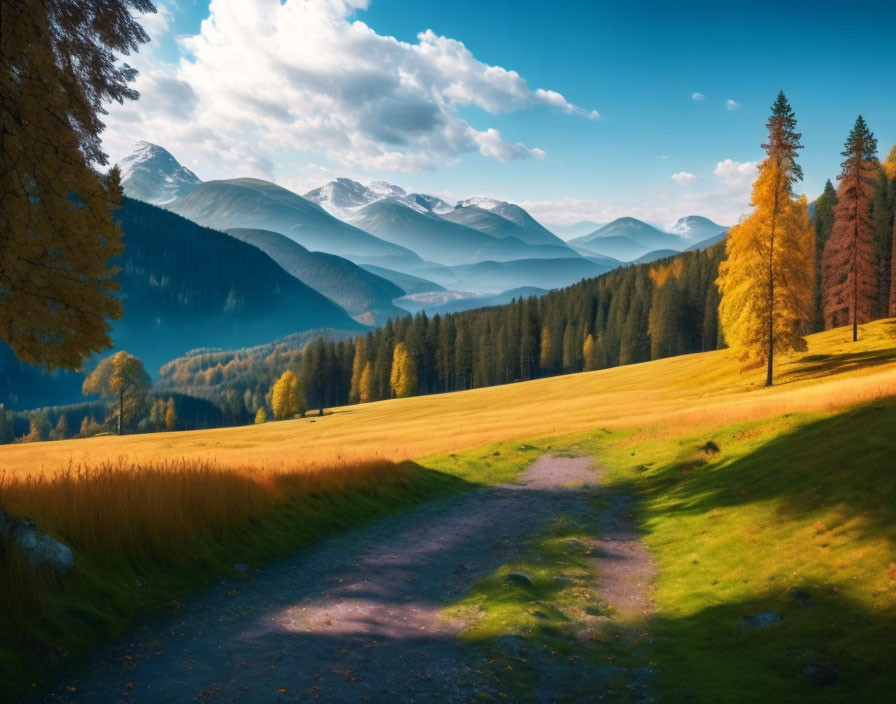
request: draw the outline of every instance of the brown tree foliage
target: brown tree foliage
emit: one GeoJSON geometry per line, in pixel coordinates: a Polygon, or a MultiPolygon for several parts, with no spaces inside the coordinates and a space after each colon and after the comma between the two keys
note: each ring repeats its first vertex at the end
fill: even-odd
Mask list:
{"type": "Polygon", "coordinates": [[[826,327],[830,328],[853,323],[853,341],[858,338],[858,326],[873,319],[877,300],[877,267],[873,224],[871,214],[874,181],[877,176],[876,140],[860,115],[846,141],[838,191],[838,202],[834,209],[834,224],[832,234],[825,246],[822,261],[822,291],[826,327]]]}
{"type": "Polygon", "coordinates": [[[109,319],[121,316],[121,306],[109,260],[121,251],[120,233],[110,214],[121,198],[116,170],[106,182],[90,167],[107,163],[100,145],[104,102],[137,98],[137,93],[128,87],[136,72],[125,64],[117,65],[117,54],[127,54],[149,39],[131,14],[155,11],[150,0],[18,0],[0,3],[0,244],[0,336],[24,361],[49,367],[77,368],[84,357],[109,345],[109,319]]]}

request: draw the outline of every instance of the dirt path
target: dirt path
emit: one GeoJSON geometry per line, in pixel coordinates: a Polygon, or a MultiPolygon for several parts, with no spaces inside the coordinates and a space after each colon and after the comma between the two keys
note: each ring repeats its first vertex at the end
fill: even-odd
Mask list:
{"type": "Polygon", "coordinates": [[[191,701],[466,702],[492,687],[479,650],[454,637],[465,624],[443,619],[442,608],[461,599],[474,582],[512,559],[519,545],[553,517],[587,511],[589,493],[599,478],[590,468],[591,459],[544,456],[531,466],[518,483],[478,490],[447,500],[434,502],[325,541],[295,558],[272,566],[245,583],[226,583],[186,604],[183,614],[164,626],[146,626],[133,635],[131,642],[99,657],[70,692],[65,690],[47,698],[51,701],[187,702],[191,701]]]}

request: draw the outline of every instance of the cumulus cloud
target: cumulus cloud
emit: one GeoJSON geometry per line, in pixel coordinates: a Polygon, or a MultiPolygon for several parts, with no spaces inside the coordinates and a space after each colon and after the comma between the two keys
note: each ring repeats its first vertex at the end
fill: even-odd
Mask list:
{"type": "Polygon", "coordinates": [[[686,171],[682,171],[671,175],[671,178],[676,184],[681,185],[689,185],[695,183],[697,180],[697,176],[694,174],[686,171]]]}
{"type": "Polygon", "coordinates": [[[751,186],[757,175],[758,171],[758,162],[754,161],[740,162],[728,158],[717,163],[713,173],[726,188],[730,190],[742,190],[751,186]]]}
{"type": "MultiPolygon", "coordinates": [[[[455,161],[464,153],[476,153],[502,161],[544,156],[542,149],[507,139],[493,126],[478,130],[459,111],[470,106],[491,115],[542,107],[589,119],[599,119],[599,113],[573,104],[557,91],[531,87],[518,72],[479,61],[462,42],[425,30],[409,43],[379,34],[352,14],[367,7],[368,0],[211,0],[210,15],[196,35],[178,38],[183,54],[177,65],[158,63],[150,53],[134,62],[141,71],[136,87],[143,95],[137,107],[143,128],[136,133],[131,112],[128,120],[117,106],[111,106],[106,142],[113,155],[124,153],[135,139],[143,138],[181,149],[194,163],[225,164],[235,169],[250,163],[284,162],[288,154],[303,154],[362,169],[422,171],[455,161]]],[[[171,17],[166,8],[151,20],[155,32],[167,31],[171,17]]]]}
{"type": "Polygon", "coordinates": [[[704,101],[706,97],[705,95],[699,92],[694,92],[691,97],[692,97],[692,100],[697,101],[704,101]]]}
{"type": "Polygon", "coordinates": [[[741,108],[740,104],[734,100],[729,98],[726,102],[726,109],[730,111],[735,111],[741,108]]]}

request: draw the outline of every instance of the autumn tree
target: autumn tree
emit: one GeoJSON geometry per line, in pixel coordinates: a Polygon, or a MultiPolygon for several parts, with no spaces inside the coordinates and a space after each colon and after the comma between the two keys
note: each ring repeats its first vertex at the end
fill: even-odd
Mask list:
{"type": "Polygon", "coordinates": [[[279,420],[293,417],[304,413],[306,409],[298,378],[292,370],[285,370],[273,387],[271,405],[275,419],[279,420]]]}
{"type": "Polygon", "coordinates": [[[164,422],[166,430],[171,431],[175,430],[177,428],[178,418],[175,401],[170,396],[166,404],[166,408],[164,418],[164,422]]]}
{"type": "Polygon", "coordinates": [[[858,340],[858,325],[873,320],[878,292],[874,230],[871,215],[873,184],[878,172],[876,155],[878,143],[860,114],[846,141],[838,189],[838,202],[834,210],[834,225],[832,234],[825,247],[822,264],[822,283],[826,327],[832,327],[852,323],[854,341],[858,340]]]}
{"type": "Polygon", "coordinates": [[[365,403],[374,400],[373,377],[373,365],[369,360],[364,366],[360,379],[359,386],[359,403],[365,403]]]}
{"type": "Polygon", "coordinates": [[[810,222],[806,197],[794,199],[793,184],[803,176],[795,159],[801,146],[795,115],[783,93],[779,93],[767,124],[770,139],[763,145],[768,157],[759,165],[759,174],[753,186],[751,203],[755,210],[745,221],[731,229],[726,238],[727,259],[720,265],[718,283],[721,295],[719,317],[725,339],[747,365],[766,365],[766,386],[773,384],[774,354],[806,349],[804,335],[812,312],[814,272],[814,233],[810,222]]]}
{"type": "Polygon", "coordinates": [[[390,379],[390,386],[395,397],[402,398],[412,396],[417,392],[418,382],[417,369],[413,359],[407,349],[403,341],[396,345],[393,356],[390,379]]]}
{"type": "Polygon", "coordinates": [[[0,3],[0,168],[0,336],[22,360],[49,368],[78,368],[86,356],[111,345],[109,320],[120,317],[122,309],[110,260],[122,251],[121,232],[111,216],[122,196],[116,168],[104,179],[92,168],[108,163],[99,143],[105,104],[138,98],[138,93],[127,86],[137,72],[117,60],[149,39],[132,14],[156,11],[150,0],[18,0],[0,3]]]}
{"type": "Polygon", "coordinates": [[[550,329],[546,326],[543,326],[541,331],[540,346],[540,352],[539,367],[543,370],[550,372],[554,366],[554,355],[555,357],[553,342],[550,329]]]}
{"type": "Polygon", "coordinates": [[[595,341],[593,335],[589,334],[588,333],[583,344],[583,349],[584,371],[591,371],[597,368],[596,352],[595,347],[595,341]]]}
{"type": "Polygon", "coordinates": [[[264,407],[262,406],[258,408],[258,409],[255,415],[254,422],[256,424],[263,424],[267,422],[267,415],[264,407]]]}
{"type": "Polygon", "coordinates": [[[66,414],[62,413],[59,417],[56,425],[50,433],[50,439],[55,440],[61,440],[65,439],[69,436],[68,421],[66,414]]]}
{"type": "Polygon", "coordinates": [[[142,415],[146,401],[147,393],[151,385],[151,380],[141,360],[125,351],[120,351],[100,362],[94,371],[85,378],[82,387],[82,393],[86,395],[98,394],[110,399],[110,417],[116,419],[117,433],[120,435],[142,415]]]}
{"type": "Polygon", "coordinates": [[[361,377],[367,361],[367,347],[365,338],[359,337],[355,343],[352,366],[352,373],[351,377],[349,399],[350,403],[357,403],[360,401],[361,377]]]}

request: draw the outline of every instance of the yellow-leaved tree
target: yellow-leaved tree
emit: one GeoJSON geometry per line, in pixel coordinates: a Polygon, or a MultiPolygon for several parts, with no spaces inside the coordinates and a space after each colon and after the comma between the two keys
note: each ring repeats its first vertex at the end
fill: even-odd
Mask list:
{"type": "Polygon", "coordinates": [[[365,403],[373,400],[373,366],[371,362],[367,361],[364,366],[361,375],[359,385],[359,403],[365,403]]]}
{"type": "Polygon", "coordinates": [[[393,360],[390,378],[390,384],[395,396],[399,398],[409,397],[416,393],[418,386],[418,379],[416,365],[406,346],[403,342],[399,342],[396,346],[393,353],[393,360]]]}
{"type": "Polygon", "coordinates": [[[286,370],[280,377],[273,387],[272,392],[271,406],[276,419],[282,419],[291,418],[297,415],[303,415],[307,409],[307,404],[296,374],[290,370],[286,370]]]}
{"type": "Polygon", "coordinates": [[[125,428],[134,425],[142,414],[147,400],[147,393],[151,385],[151,379],[140,359],[124,351],[120,351],[101,361],[94,371],[86,377],[82,385],[82,393],[86,395],[98,394],[111,400],[109,419],[114,420],[119,435],[123,434],[125,428]]]}
{"type": "Polygon", "coordinates": [[[803,175],[795,161],[800,135],[795,132],[796,120],[782,92],[775,102],[769,122],[769,143],[764,146],[769,156],[759,165],[759,174],[753,186],[751,205],[756,209],[746,220],[731,229],[726,238],[727,259],[720,265],[718,282],[721,298],[719,317],[725,340],[749,367],[766,365],[766,386],[773,384],[773,367],[775,354],[806,349],[805,335],[812,315],[814,299],[815,253],[814,234],[805,197],[794,198],[792,184],[803,175]]]}

